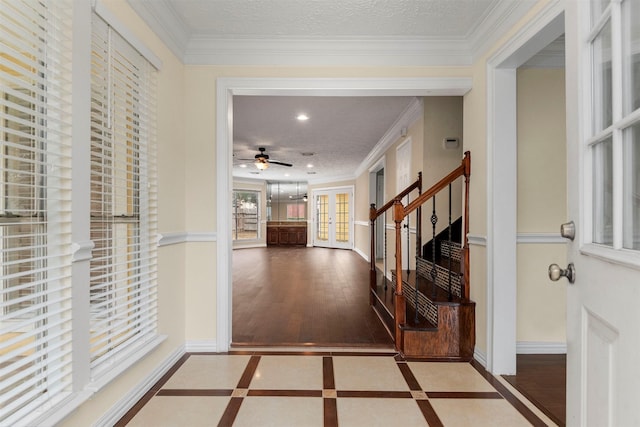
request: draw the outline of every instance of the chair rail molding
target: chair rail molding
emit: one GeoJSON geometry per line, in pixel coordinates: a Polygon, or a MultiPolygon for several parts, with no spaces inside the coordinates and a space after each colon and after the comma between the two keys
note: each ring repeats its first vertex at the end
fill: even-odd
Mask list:
{"type": "Polygon", "coordinates": [[[170,232],[168,233],[162,233],[158,234],[158,245],[159,247],[190,242],[217,242],[217,232],[170,232]]]}

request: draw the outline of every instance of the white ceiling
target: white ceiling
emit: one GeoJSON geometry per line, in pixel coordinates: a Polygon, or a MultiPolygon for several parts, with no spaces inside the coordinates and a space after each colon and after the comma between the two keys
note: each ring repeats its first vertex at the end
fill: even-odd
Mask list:
{"type": "MultiPolygon", "coordinates": [[[[130,4],[184,64],[240,65],[347,66],[394,65],[398,66],[435,65],[470,65],[501,33],[529,10],[536,0],[178,0],[127,0],[130,4]]],[[[242,178],[319,182],[353,178],[356,171],[386,135],[399,118],[416,100],[410,97],[285,97],[235,96],[234,103],[234,176],[242,178]],[[239,159],[252,159],[259,147],[265,147],[272,159],[295,164],[292,168],[274,165],[258,175],[254,166],[241,169],[239,159]],[[311,117],[306,123],[298,123],[294,116],[303,111],[311,117]],[[310,157],[303,157],[302,152],[315,153],[310,157]]]]}
{"type": "MultiPolygon", "coordinates": [[[[233,140],[234,162],[233,173],[235,177],[271,180],[280,179],[295,181],[330,181],[340,179],[353,179],[356,169],[402,115],[418,103],[414,97],[341,97],[273,96],[235,96],[233,103],[233,140]],[[258,147],[265,147],[270,159],[293,164],[292,168],[273,164],[266,171],[258,171],[251,160],[258,152],[258,147]],[[295,118],[302,112],[310,118],[302,123],[295,118]],[[240,165],[248,166],[241,169],[240,165]]],[[[395,134],[394,140],[400,136],[395,134]]]]}

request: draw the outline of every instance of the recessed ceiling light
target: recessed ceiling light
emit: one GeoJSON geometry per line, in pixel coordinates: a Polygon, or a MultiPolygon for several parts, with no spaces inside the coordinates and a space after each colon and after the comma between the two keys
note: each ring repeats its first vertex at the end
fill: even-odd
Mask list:
{"type": "Polygon", "coordinates": [[[241,168],[245,168],[248,166],[245,164],[240,164],[239,167],[241,168]]]}
{"type": "Polygon", "coordinates": [[[312,164],[307,164],[306,167],[308,168],[312,168],[315,166],[312,164]]]}
{"type": "Polygon", "coordinates": [[[303,113],[300,114],[296,116],[298,117],[296,117],[298,121],[307,121],[309,118],[310,117],[303,113]]]}
{"type": "Polygon", "coordinates": [[[284,175],[285,177],[289,177],[291,175],[289,173],[285,173],[284,175]]]}

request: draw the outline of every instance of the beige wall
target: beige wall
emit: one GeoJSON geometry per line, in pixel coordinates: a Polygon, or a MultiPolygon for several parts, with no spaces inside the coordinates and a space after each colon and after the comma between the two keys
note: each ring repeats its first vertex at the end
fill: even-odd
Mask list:
{"type": "Polygon", "coordinates": [[[470,250],[471,271],[470,276],[470,298],[476,302],[476,348],[479,353],[486,355],[488,346],[487,328],[488,324],[487,302],[487,250],[482,240],[487,238],[487,202],[488,198],[487,177],[487,85],[487,61],[545,7],[551,1],[547,0],[539,0],[523,18],[508,31],[483,55],[477,58],[473,63],[471,71],[473,80],[472,89],[464,96],[463,117],[464,138],[463,151],[471,151],[470,209],[470,225],[469,234],[480,242],[472,244],[470,250]]]}
{"type": "MultiPolygon", "coordinates": [[[[565,69],[549,69],[527,68],[517,70],[518,144],[518,222],[517,230],[519,234],[558,234],[560,224],[566,222],[566,160],[565,127],[565,69]]],[[[566,339],[566,282],[550,282],[546,270],[551,263],[566,264],[566,248],[564,243],[556,244],[549,243],[533,244],[519,243],[517,251],[517,342],[527,342],[564,343],[566,339]]]]}
{"type": "MultiPolygon", "coordinates": [[[[186,161],[184,147],[185,130],[183,116],[185,108],[184,85],[184,67],[135,14],[124,0],[103,1],[121,21],[148,47],[162,60],[162,68],[158,75],[158,118],[157,122],[158,164],[159,175],[158,180],[158,221],[160,233],[180,232],[185,230],[186,217],[184,208],[185,170],[186,161]]],[[[172,245],[159,248],[158,261],[158,295],[158,331],[168,337],[158,348],[102,389],[62,422],[63,426],[85,427],[92,424],[107,412],[129,392],[147,378],[149,374],[172,354],[184,346],[186,323],[185,279],[187,254],[185,245],[172,245]]]]}
{"type": "MultiPolygon", "coordinates": [[[[405,137],[400,136],[383,155],[385,159],[384,179],[385,197],[385,202],[390,200],[397,194],[396,187],[397,176],[396,151],[406,140],[411,142],[411,172],[412,182],[417,179],[418,173],[423,170],[422,159],[423,155],[424,135],[423,118],[421,117],[407,129],[407,133],[405,137]]],[[[369,186],[370,173],[366,171],[356,179],[356,216],[356,220],[369,222],[370,191],[369,186]]],[[[395,231],[392,210],[389,210],[386,216],[387,251],[386,252],[389,269],[395,269],[395,231]]],[[[368,225],[356,225],[356,250],[370,258],[370,231],[368,225]]],[[[415,267],[415,232],[410,237],[409,255],[410,265],[415,267]]],[[[410,216],[411,228],[415,229],[415,213],[410,216]]],[[[413,199],[418,195],[416,190],[409,195],[413,199]]],[[[402,260],[406,260],[407,254],[403,254],[402,260]]]]}
{"type": "MultiPolygon", "coordinates": [[[[476,59],[471,67],[323,67],[183,66],[132,11],[125,0],[104,0],[125,24],[164,61],[159,80],[159,118],[158,122],[160,185],[160,232],[216,232],[216,79],[220,77],[337,78],[472,77],[473,89],[464,97],[463,114],[464,139],[462,148],[472,152],[471,205],[470,234],[486,237],[487,212],[486,107],[486,59],[549,1],[540,0],[528,15],[511,30],[485,55],[476,59]]],[[[158,349],[103,389],[65,421],[64,425],[73,426],[91,425],[156,368],[175,350],[190,341],[216,342],[216,242],[196,242],[160,248],[160,308],[159,319],[160,331],[169,337],[158,349]]],[[[487,353],[486,250],[480,244],[471,247],[471,298],[477,302],[476,319],[477,349],[487,353]]],[[[386,176],[394,180],[387,185],[387,197],[393,196],[395,177],[392,169],[396,158],[389,153],[386,176]]],[[[356,208],[356,219],[362,221],[368,219],[367,204],[356,208]]],[[[368,179],[361,176],[356,179],[356,200],[361,201],[360,187],[368,183],[368,179]]],[[[368,254],[368,243],[364,247],[357,227],[356,247],[368,254]]],[[[414,144],[420,139],[411,132],[414,144]]],[[[424,135],[422,130],[415,135],[424,135]]]]}
{"type": "Polygon", "coordinates": [[[355,212],[354,248],[360,253],[368,257],[370,256],[369,206],[371,204],[369,188],[369,172],[365,172],[358,176],[355,182],[355,212]]]}
{"type": "MultiPolygon", "coordinates": [[[[424,135],[423,174],[423,189],[426,190],[460,165],[463,157],[463,97],[426,97],[424,101],[424,135]],[[458,149],[444,149],[443,140],[448,137],[458,137],[460,142],[458,149]]],[[[448,227],[448,194],[445,190],[436,197],[436,212],[438,219],[436,226],[436,234],[448,227]]],[[[459,178],[452,184],[452,222],[462,216],[462,197],[463,179],[459,178]]],[[[422,209],[428,211],[422,215],[423,243],[432,239],[432,225],[430,221],[432,203],[427,201],[422,209]]]]}

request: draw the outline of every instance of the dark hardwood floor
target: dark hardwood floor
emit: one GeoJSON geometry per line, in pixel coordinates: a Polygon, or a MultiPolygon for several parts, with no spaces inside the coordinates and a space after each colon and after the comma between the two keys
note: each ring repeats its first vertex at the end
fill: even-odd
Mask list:
{"type": "Polygon", "coordinates": [[[369,304],[369,264],[356,253],[348,250],[296,247],[270,247],[260,248],[238,249],[233,251],[233,300],[232,345],[296,345],[339,346],[378,346],[393,349],[393,341],[369,304]]]}
{"type": "Polygon", "coordinates": [[[560,354],[517,354],[517,375],[503,377],[553,421],[560,426],[564,426],[566,422],[566,355],[560,354]]]}

